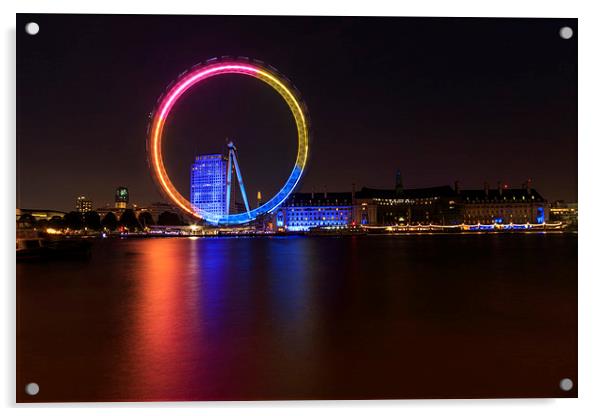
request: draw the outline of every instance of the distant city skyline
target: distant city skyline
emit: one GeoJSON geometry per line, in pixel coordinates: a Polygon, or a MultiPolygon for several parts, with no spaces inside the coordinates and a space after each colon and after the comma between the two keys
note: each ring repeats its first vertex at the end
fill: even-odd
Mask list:
{"type": "MultiPolygon", "coordinates": [[[[277,67],[296,85],[309,109],[312,125],[310,160],[298,191],[343,192],[355,187],[394,188],[396,169],[400,169],[406,189],[459,183],[462,188],[480,189],[487,180],[492,188],[500,181],[515,188],[531,178],[533,187],[548,200],[577,201],[577,172],[576,39],[562,40],[557,30],[564,25],[578,26],[575,19],[450,19],[279,17],[163,16],[153,32],[143,30],[159,16],[111,16],[112,25],[98,25],[108,17],[69,15],[53,16],[52,24],[44,25],[44,15],[35,15],[45,31],[34,37],[18,31],[17,84],[18,207],[74,210],[76,197],[84,195],[98,208],[112,202],[116,186],[128,187],[131,201],[143,206],[163,200],[152,181],[145,155],[146,123],[158,97],[178,74],[202,60],[223,55],[255,57],[277,67]],[[77,31],[81,35],[68,51],[60,48],[77,31]],[[221,34],[210,45],[203,42],[212,32],[221,34]]],[[[280,98],[257,83],[232,76],[201,87],[181,103],[167,128],[166,166],[181,193],[188,195],[190,166],[195,156],[222,151],[227,136],[236,138],[248,196],[261,191],[267,201],[290,171],[296,143],[291,117],[280,98]]],[[[28,15],[17,15],[18,25],[29,20],[28,15]]]]}
{"type": "MultiPolygon", "coordinates": [[[[526,180],[519,184],[511,184],[500,181],[493,182],[484,181],[478,186],[467,186],[461,180],[456,180],[451,183],[435,184],[423,187],[413,186],[407,186],[402,175],[402,188],[408,190],[448,186],[451,188],[457,188],[462,191],[467,190],[488,190],[495,191],[499,188],[508,189],[514,189],[525,188],[530,181],[526,180]]],[[[119,209],[136,207],[143,208],[157,203],[173,205],[159,197],[157,200],[141,203],[135,200],[130,201],[124,206],[116,207],[115,196],[115,188],[113,188],[113,200],[95,201],[86,194],[79,194],[74,196],[71,206],[61,210],[67,212],[70,211],[77,211],[78,202],[81,198],[85,198],[87,202],[92,202],[92,210],[99,208],[119,208],[119,209]]],[[[316,188],[302,191],[297,191],[303,193],[341,193],[352,192],[354,185],[356,190],[363,188],[373,188],[385,190],[395,190],[397,186],[397,172],[396,172],[391,186],[373,187],[355,184],[351,184],[348,188],[342,189],[328,189],[326,186],[320,189],[316,188]]],[[[550,203],[561,201],[569,203],[578,201],[566,200],[554,200],[546,199],[550,203]]],[[[60,210],[62,209],[54,207],[43,207],[42,209],[55,209],[60,210]]],[[[120,186],[116,189],[126,188],[129,194],[129,188],[120,186]]],[[[31,209],[30,207],[18,207],[20,208],[31,209]]],[[[214,155],[198,155],[201,156],[216,156],[214,155]]],[[[537,188],[531,183],[530,187],[537,188]]]]}

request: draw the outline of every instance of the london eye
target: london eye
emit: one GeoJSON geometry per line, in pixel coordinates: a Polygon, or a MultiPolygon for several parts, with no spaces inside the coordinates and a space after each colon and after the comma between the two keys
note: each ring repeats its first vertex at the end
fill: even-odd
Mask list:
{"type": "Polygon", "coordinates": [[[238,225],[247,223],[262,215],[272,212],[285,201],[298,185],[307,163],[309,148],[309,118],[307,109],[295,87],[275,69],[261,62],[244,58],[233,59],[227,58],[214,58],[183,73],[159,99],[155,110],[151,116],[146,146],[149,166],[154,180],[160,191],[169,201],[186,215],[193,218],[206,221],[214,225],[238,225]],[[296,158],[290,174],[284,184],[274,196],[263,204],[254,209],[249,208],[241,173],[236,154],[236,148],[233,143],[228,143],[228,174],[227,201],[230,201],[232,167],[236,170],[239,185],[245,204],[245,212],[232,213],[228,210],[225,214],[219,215],[194,205],[175,188],[167,172],[163,160],[162,146],[164,126],[176,102],[193,87],[211,78],[225,74],[237,74],[252,77],[261,81],[276,91],[287,104],[294,118],[298,140],[296,158]]]}

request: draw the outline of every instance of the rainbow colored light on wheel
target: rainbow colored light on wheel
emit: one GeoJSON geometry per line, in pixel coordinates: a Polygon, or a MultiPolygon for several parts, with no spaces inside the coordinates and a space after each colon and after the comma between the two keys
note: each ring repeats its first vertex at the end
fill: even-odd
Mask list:
{"type": "Polygon", "coordinates": [[[263,214],[271,212],[284,202],[293,191],[299,182],[307,162],[309,145],[309,121],[306,108],[296,90],[275,70],[266,68],[263,64],[246,60],[236,60],[228,59],[197,66],[183,74],[158,102],[158,106],[152,117],[147,144],[148,161],[156,183],[163,194],[177,207],[187,215],[199,219],[203,219],[215,225],[243,224],[253,220],[263,214]],[[180,194],[171,181],[167,173],[163,162],[162,151],[163,130],[167,119],[173,107],[180,97],[194,86],[210,78],[226,74],[238,74],[252,77],[262,81],[276,90],[288,105],[293,115],[298,135],[298,149],[295,164],[290,175],[281,189],[269,200],[259,207],[249,212],[219,216],[193,207],[189,200],[180,194]]]}

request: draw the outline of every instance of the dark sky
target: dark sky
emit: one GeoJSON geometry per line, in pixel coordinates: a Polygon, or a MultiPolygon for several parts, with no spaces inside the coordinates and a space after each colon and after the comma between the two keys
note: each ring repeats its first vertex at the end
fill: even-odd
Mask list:
{"type": "MultiPolygon", "coordinates": [[[[76,195],[87,195],[97,207],[113,201],[115,186],[128,186],[133,203],[145,204],[161,200],[147,167],[145,145],[148,117],[160,95],[180,73],[199,62],[217,56],[248,56],[273,65],[296,85],[308,107],[312,123],[310,159],[300,190],[350,191],[351,185],[392,188],[396,168],[401,170],[406,188],[451,184],[458,178],[463,188],[480,188],[486,180],[494,187],[498,180],[519,187],[528,177],[547,200],[577,200],[577,19],[483,19],[181,16],[17,15],[17,95],[18,207],[72,210],[76,195]],[[22,30],[27,21],[40,23],[40,34],[31,37],[22,30]],[[571,25],[576,35],[568,41],[558,37],[559,27],[571,25]]],[[[189,168],[195,154],[223,151],[226,137],[234,138],[250,199],[260,188],[266,197],[274,193],[288,176],[295,157],[296,139],[292,116],[277,94],[258,80],[229,74],[193,88],[175,107],[164,132],[165,167],[183,195],[188,196],[189,168]]]]}

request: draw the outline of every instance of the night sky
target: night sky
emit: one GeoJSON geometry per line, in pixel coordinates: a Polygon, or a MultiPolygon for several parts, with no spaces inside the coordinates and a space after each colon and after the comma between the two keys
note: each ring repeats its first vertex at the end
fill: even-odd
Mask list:
{"type": "MultiPolygon", "coordinates": [[[[312,127],[309,161],[300,191],[351,191],[351,185],[393,188],[396,169],[401,169],[405,188],[451,184],[458,179],[462,188],[481,188],[486,180],[495,188],[497,181],[518,187],[530,177],[534,186],[547,200],[577,200],[577,19],[475,19],[176,16],[17,15],[17,106],[18,208],[73,210],[76,196],[87,195],[97,208],[113,201],[116,186],[128,186],[132,202],[143,205],[162,200],[148,170],[145,149],[147,123],[158,98],[181,72],[200,62],[216,56],[248,56],[273,65],[296,85],[309,109],[312,127]],[[22,29],[29,20],[40,24],[40,34],[30,37],[22,29]],[[558,29],[567,24],[576,31],[571,40],[560,39],[558,29]]],[[[292,116],[279,95],[257,80],[232,74],[214,78],[190,91],[173,109],[164,134],[165,163],[172,180],[184,196],[189,196],[189,168],[196,154],[223,152],[226,136],[235,140],[249,199],[254,200],[257,189],[269,198],[287,178],[295,159],[296,137],[292,116]]]]}

